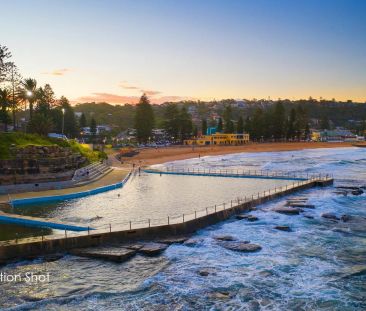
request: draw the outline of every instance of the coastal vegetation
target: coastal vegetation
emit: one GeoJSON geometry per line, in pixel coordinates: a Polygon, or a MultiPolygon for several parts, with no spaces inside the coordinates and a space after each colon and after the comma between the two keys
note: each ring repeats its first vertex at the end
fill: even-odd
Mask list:
{"type": "Polygon", "coordinates": [[[69,147],[72,151],[80,153],[83,156],[90,162],[98,161],[105,158],[106,154],[103,152],[91,149],[88,145],[79,143],[74,140],[61,140],[56,138],[52,138],[38,135],[39,134],[30,134],[19,132],[13,133],[0,133],[0,159],[11,159],[12,156],[10,152],[10,147],[13,145],[18,147],[16,148],[23,148],[30,145],[37,146],[51,146],[56,145],[62,147],[69,147]]]}

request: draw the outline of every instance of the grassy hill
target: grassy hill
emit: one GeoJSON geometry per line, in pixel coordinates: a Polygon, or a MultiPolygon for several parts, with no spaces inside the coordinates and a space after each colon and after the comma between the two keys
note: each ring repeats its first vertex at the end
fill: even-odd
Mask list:
{"type": "Polygon", "coordinates": [[[74,152],[78,152],[89,160],[89,162],[97,161],[103,158],[105,158],[105,154],[103,152],[91,150],[88,145],[80,144],[73,140],[66,141],[54,138],[43,137],[35,134],[27,134],[19,132],[13,133],[0,133],[0,159],[11,159],[10,149],[11,145],[14,145],[21,148],[29,145],[44,146],[58,145],[58,146],[71,148],[74,152]]]}

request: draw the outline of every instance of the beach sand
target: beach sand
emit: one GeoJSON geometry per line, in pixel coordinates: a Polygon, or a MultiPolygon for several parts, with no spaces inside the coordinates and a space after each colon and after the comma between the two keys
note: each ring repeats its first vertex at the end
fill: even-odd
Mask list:
{"type": "Polygon", "coordinates": [[[294,150],[311,149],[324,148],[353,147],[352,143],[344,142],[337,143],[319,142],[292,142],[290,143],[251,143],[239,146],[220,146],[216,145],[212,146],[195,146],[193,149],[192,146],[174,146],[159,148],[149,148],[141,150],[139,154],[131,158],[127,157],[123,158],[126,164],[135,163],[143,166],[162,163],[199,157],[213,155],[221,155],[237,153],[252,152],[290,151],[294,150]]]}

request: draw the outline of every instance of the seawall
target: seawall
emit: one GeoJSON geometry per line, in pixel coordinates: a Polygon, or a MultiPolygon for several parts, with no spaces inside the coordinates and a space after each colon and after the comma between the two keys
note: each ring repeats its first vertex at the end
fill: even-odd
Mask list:
{"type": "Polygon", "coordinates": [[[66,252],[73,248],[78,248],[102,245],[110,243],[124,242],[138,240],[150,240],[177,235],[191,234],[198,230],[225,220],[236,214],[243,212],[248,211],[253,207],[270,201],[275,199],[298,191],[318,186],[327,186],[333,184],[333,179],[327,179],[302,181],[293,186],[255,198],[252,198],[244,202],[240,202],[235,206],[211,213],[198,218],[185,221],[175,224],[169,224],[130,230],[112,231],[104,232],[94,231],[86,235],[81,234],[76,236],[67,236],[60,238],[53,238],[41,239],[37,238],[20,240],[16,242],[11,240],[6,243],[0,243],[0,263],[23,258],[31,258],[47,254],[61,252],[66,252]]]}

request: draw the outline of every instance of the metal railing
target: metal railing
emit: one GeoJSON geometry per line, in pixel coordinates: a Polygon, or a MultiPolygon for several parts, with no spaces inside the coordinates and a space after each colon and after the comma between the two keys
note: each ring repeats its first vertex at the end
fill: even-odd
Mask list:
{"type": "MultiPolygon", "coordinates": [[[[69,231],[65,230],[63,234],[58,233],[45,237],[46,236],[31,238],[32,241],[42,241],[63,238],[68,238],[93,234],[99,234],[111,232],[125,231],[170,225],[181,224],[196,219],[202,218],[212,214],[226,210],[231,210],[241,206],[243,204],[252,202],[257,204],[256,200],[266,198],[268,199],[277,194],[283,194],[292,189],[296,189],[303,186],[308,185],[319,179],[298,180],[284,186],[278,187],[242,197],[238,197],[230,201],[219,204],[208,206],[204,208],[187,213],[182,213],[170,214],[162,218],[156,218],[136,219],[125,221],[111,223],[91,228],[89,230],[82,232],[69,231]]],[[[24,242],[30,239],[23,239],[24,242]]],[[[18,239],[14,242],[18,243],[18,239]]]]}
{"type": "Polygon", "coordinates": [[[332,174],[310,173],[303,173],[280,171],[260,170],[228,169],[216,169],[194,168],[182,168],[170,166],[163,169],[158,169],[148,168],[143,171],[150,173],[170,174],[193,175],[201,176],[234,177],[257,177],[279,179],[277,178],[292,180],[325,180],[333,178],[332,174]]]}

